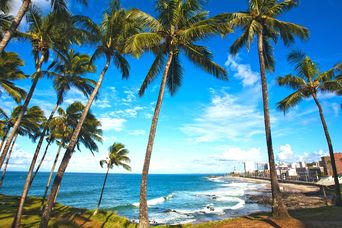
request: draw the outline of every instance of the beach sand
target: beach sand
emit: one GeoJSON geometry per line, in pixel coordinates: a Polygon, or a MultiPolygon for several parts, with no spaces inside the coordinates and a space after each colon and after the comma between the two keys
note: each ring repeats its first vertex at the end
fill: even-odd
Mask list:
{"type": "MultiPolygon", "coordinates": [[[[327,206],[332,204],[331,196],[327,198],[329,199],[325,199],[319,187],[315,186],[297,184],[287,183],[279,183],[282,192],[283,198],[285,203],[289,209],[314,208],[327,206]]],[[[264,184],[262,188],[258,189],[256,195],[255,193],[246,195],[249,200],[265,205],[271,205],[272,200],[271,195],[271,186],[269,180],[264,180],[248,178],[238,177],[228,177],[231,179],[235,179],[238,181],[252,183],[257,183],[264,184]]]]}

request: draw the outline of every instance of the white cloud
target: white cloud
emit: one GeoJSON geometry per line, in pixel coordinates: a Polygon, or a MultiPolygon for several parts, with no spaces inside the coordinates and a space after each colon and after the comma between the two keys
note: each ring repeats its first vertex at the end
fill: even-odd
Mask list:
{"type": "Polygon", "coordinates": [[[334,114],[336,117],[339,116],[340,108],[341,110],[341,105],[337,103],[332,103],[332,105],[331,103],[332,109],[334,113],[334,114]]]}
{"type": "Polygon", "coordinates": [[[146,134],[145,130],[134,130],[128,133],[131,135],[138,136],[146,135],[144,134],[146,134]]]}
{"type": "Polygon", "coordinates": [[[294,153],[292,149],[291,145],[287,144],[285,145],[281,145],[279,148],[278,159],[281,161],[288,162],[295,161],[296,157],[295,159],[294,153]]]}
{"type": "Polygon", "coordinates": [[[264,134],[263,115],[257,107],[256,102],[253,102],[254,97],[245,101],[244,96],[239,97],[223,92],[218,94],[214,91],[212,91],[213,96],[210,104],[205,107],[199,117],[195,118],[193,123],[183,125],[181,129],[184,133],[191,137],[191,141],[199,143],[200,142],[210,142],[229,139],[230,140],[235,140],[248,139],[255,135],[264,134]]]}
{"type": "Polygon", "coordinates": [[[103,117],[104,118],[100,118],[100,119],[102,126],[102,130],[107,131],[113,130],[119,132],[123,130],[124,122],[125,124],[126,120],[121,118],[117,118],[103,117]]]}
{"type": "Polygon", "coordinates": [[[230,148],[226,149],[224,153],[222,155],[218,156],[212,156],[219,161],[252,161],[259,162],[263,160],[262,158],[261,149],[259,148],[252,148],[245,150],[238,147],[233,147],[235,148],[230,148]]]}
{"type": "Polygon", "coordinates": [[[236,73],[233,76],[241,80],[244,87],[249,86],[251,86],[257,83],[259,78],[259,73],[252,71],[251,66],[248,64],[241,64],[236,61],[238,61],[238,57],[235,57],[235,58],[231,55],[229,55],[227,60],[225,64],[226,67],[229,67],[230,70],[236,73]]]}

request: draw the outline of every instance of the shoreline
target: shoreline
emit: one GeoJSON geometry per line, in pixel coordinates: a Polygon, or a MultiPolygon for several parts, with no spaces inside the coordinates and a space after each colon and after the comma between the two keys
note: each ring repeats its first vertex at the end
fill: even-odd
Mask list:
{"type": "MultiPolygon", "coordinates": [[[[331,196],[324,198],[323,194],[319,186],[307,185],[291,183],[279,183],[280,188],[284,201],[284,202],[289,209],[317,208],[327,206],[333,205],[332,201],[331,196]]],[[[238,181],[250,183],[255,183],[264,184],[265,188],[263,189],[256,190],[257,194],[246,194],[247,198],[252,201],[264,205],[271,205],[272,201],[270,180],[255,179],[251,178],[237,177],[230,177],[223,177],[238,181]]]]}
{"type": "MultiPolygon", "coordinates": [[[[342,227],[342,207],[321,207],[319,208],[289,210],[292,218],[284,220],[279,220],[270,218],[270,213],[263,212],[250,214],[246,216],[241,216],[220,221],[205,222],[197,224],[179,224],[174,227],[181,228],[211,228],[246,227],[296,227],[300,228],[309,227],[342,227]]],[[[93,210],[80,209],[67,206],[57,203],[50,220],[49,227],[98,227],[117,227],[138,228],[138,224],[133,223],[126,218],[118,215],[114,212],[100,210],[96,216],[92,216],[93,210]]],[[[10,227],[15,213],[19,197],[0,195],[0,227],[10,227]]],[[[22,226],[35,227],[39,227],[40,217],[39,208],[40,198],[34,197],[28,197],[23,218],[22,226]]],[[[173,227],[170,225],[155,225],[151,224],[151,226],[160,228],[173,227]]]]}

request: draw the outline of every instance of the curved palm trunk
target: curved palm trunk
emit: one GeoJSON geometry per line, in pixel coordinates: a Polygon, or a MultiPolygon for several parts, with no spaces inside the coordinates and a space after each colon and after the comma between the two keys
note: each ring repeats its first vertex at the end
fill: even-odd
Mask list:
{"type": "Polygon", "coordinates": [[[148,176],[151,157],[158,121],[161,108],[166,85],[168,72],[173,58],[173,52],[170,52],[164,71],[160,88],[159,94],[154,113],[151,126],[145,157],[144,164],[142,172],[142,178],[140,192],[140,196],[139,219],[139,227],[144,228],[149,227],[148,211],[147,198],[147,182],[148,176]]]}
{"type": "MultiPolygon", "coordinates": [[[[36,76],[34,79],[29,92],[22,107],[22,109],[18,116],[16,121],[9,136],[7,140],[3,151],[0,157],[0,169],[1,169],[5,158],[7,155],[10,145],[10,144],[14,137],[21,123],[23,117],[26,111],[31,99],[35,89],[40,77],[41,76],[37,75],[36,76]]],[[[36,74],[39,74],[41,71],[41,67],[43,63],[45,57],[42,55],[37,65],[36,74]]]]}
{"type": "MultiPolygon", "coordinates": [[[[14,227],[19,228],[21,223],[21,219],[24,203],[26,199],[29,190],[31,179],[35,164],[39,154],[39,151],[36,150],[32,159],[32,160],[27,176],[25,184],[23,190],[23,192],[20,199],[19,204],[15,218],[13,222],[12,227],[14,227]]],[[[30,92],[30,98],[28,94],[27,100],[29,98],[27,105],[31,98],[34,90],[38,81],[40,77],[40,75],[36,75],[34,82],[36,82],[33,89],[32,88],[33,86],[31,87],[30,92]]],[[[37,74],[41,72],[41,66],[44,60],[44,56],[43,54],[39,62],[37,70],[37,74]]],[[[45,135],[45,128],[42,133],[43,134],[45,135]]],[[[26,105],[24,113],[25,112],[27,107],[26,105]]],[[[23,113],[24,107],[23,108],[23,109],[21,113],[23,113]]],[[[22,117],[21,119],[20,117],[20,122],[21,122],[22,117]]],[[[18,118],[17,122],[18,122],[19,118],[18,118]]],[[[19,126],[20,123],[17,125],[19,126]]]]}
{"type": "Polygon", "coordinates": [[[110,64],[110,56],[107,56],[106,60],[106,64],[100,75],[99,79],[92,93],[89,98],[81,117],[74,131],[68,146],[62,160],[57,173],[49,196],[47,201],[47,205],[44,209],[40,225],[41,228],[45,228],[47,227],[53,205],[54,205],[54,201],[58,193],[58,190],[62,180],[65,171],[67,167],[75,148],[81,129],[89,111],[92,104],[101,86],[104,76],[108,69],[110,64]]]}
{"type": "Polygon", "coordinates": [[[6,131],[5,135],[3,137],[0,147],[0,151],[1,153],[4,144],[6,140],[8,134],[10,130],[10,129],[9,127],[6,131]]]}
{"type": "Polygon", "coordinates": [[[101,192],[97,207],[97,208],[93,214],[94,215],[96,215],[98,212],[100,208],[100,206],[102,199],[104,191],[104,190],[106,183],[108,175],[110,168],[109,164],[107,170],[105,177],[101,192]]]}
{"type": "Polygon", "coordinates": [[[4,178],[5,178],[5,176],[8,164],[13,150],[13,148],[15,144],[16,140],[18,136],[18,134],[16,134],[16,135],[11,146],[6,162],[3,170],[0,182],[0,187],[2,186],[4,178]]]}
{"type": "Polygon", "coordinates": [[[51,146],[51,141],[49,140],[47,145],[46,146],[44,153],[40,161],[38,166],[35,171],[35,172],[32,177],[30,183],[30,188],[35,178],[38,173],[41,166],[45,158],[48,151],[50,144],[51,146]]]}
{"type": "Polygon", "coordinates": [[[59,147],[53,164],[51,169],[50,173],[45,190],[42,200],[41,205],[41,210],[42,210],[44,205],[48,190],[50,186],[51,181],[55,168],[56,164],[57,164],[60,153],[63,146],[63,142],[62,141],[59,147]]]}
{"type": "MultiPolygon", "coordinates": [[[[49,117],[45,124],[43,131],[40,136],[40,138],[35,151],[34,157],[31,163],[32,166],[33,164],[33,168],[34,168],[36,161],[40,151],[42,145],[45,137],[46,131],[48,130],[49,126],[49,124],[53,118],[54,115],[59,105],[61,100],[61,95],[57,100],[57,101],[52,111],[51,112],[49,117]]],[[[49,141],[42,158],[33,176],[32,175],[33,169],[32,171],[30,175],[32,176],[31,180],[30,178],[29,189],[31,185],[33,181],[33,180],[37,174],[44,160],[49,146],[51,142],[52,141],[49,141]]]]}
{"type": "Polygon", "coordinates": [[[266,68],[264,56],[263,39],[263,33],[262,31],[258,33],[258,51],[260,66],[260,71],[262,86],[263,107],[264,111],[264,120],[266,139],[268,155],[270,169],[270,173],[272,196],[272,216],[275,218],[288,218],[289,216],[288,211],[282,199],[281,192],[280,190],[275,167],[275,162],[273,150],[271,131],[271,127],[269,109],[268,96],[268,92],[266,76],[266,68]]]}
{"type": "Polygon", "coordinates": [[[0,43],[0,54],[3,52],[10,40],[14,33],[17,29],[19,25],[25,14],[29,8],[31,1],[32,0],[23,0],[22,4],[16,16],[11,24],[11,25],[8,31],[6,31],[0,43]]]}
{"type": "Polygon", "coordinates": [[[336,202],[335,201],[336,206],[342,206],[342,203],[340,186],[335,160],[333,147],[329,132],[328,133],[328,128],[324,117],[323,110],[317,98],[316,94],[314,94],[312,95],[317,106],[318,107],[321,120],[326,138],[329,150],[330,160],[331,158],[331,163],[333,174],[333,176],[335,184],[335,188],[336,202]]]}

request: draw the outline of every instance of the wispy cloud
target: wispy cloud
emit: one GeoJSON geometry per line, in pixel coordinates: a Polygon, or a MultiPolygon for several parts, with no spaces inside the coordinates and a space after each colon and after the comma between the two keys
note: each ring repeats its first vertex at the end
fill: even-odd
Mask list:
{"type": "Polygon", "coordinates": [[[233,57],[232,55],[229,55],[227,60],[225,64],[225,66],[229,68],[231,71],[235,72],[233,76],[241,80],[244,87],[251,86],[257,83],[259,78],[259,73],[255,72],[252,70],[250,65],[248,64],[242,64],[238,62],[239,60],[238,56],[233,57]]]}
{"type": "Polygon", "coordinates": [[[193,142],[212,142],[222,140],[235,140],[248,139],[255,135],[263,134],[263,115],[257,107],[256,102],[251,102],[251,100],[244,100],[237,96],[228,93],[224,91],[218,92],[212,90],[212,98],[210,104],[203,108],[198,117],[194,119],[193,123],[186,124],[182,126],[181,130],[190,137],[193,142]]]}

